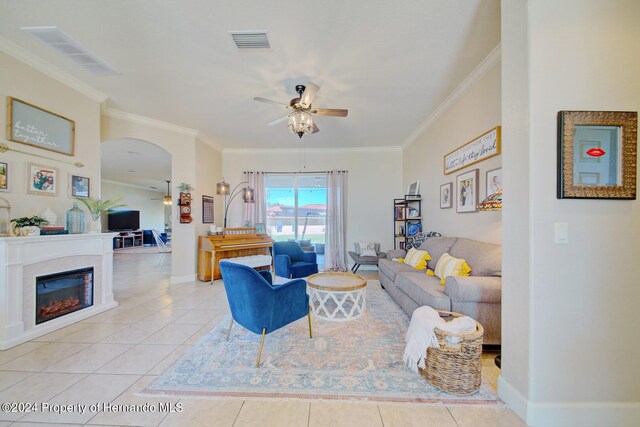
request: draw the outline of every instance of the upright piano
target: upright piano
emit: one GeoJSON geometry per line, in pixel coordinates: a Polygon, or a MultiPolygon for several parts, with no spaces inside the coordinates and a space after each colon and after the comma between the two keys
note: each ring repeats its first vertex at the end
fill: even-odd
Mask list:
{"type": "MultiPolygon", "coordinates": [[[[223,235],[212,235],[207,237],[211,244],[211,280],[221,279],[221,275],[219,267],[219,260],[257,255],[267,255],[271,256],[271,249],[273,245],[273,241],[269,235],[265,233],[256,233],[254,228],[225,228],[223,235]]],[[[262,268],[269,269],[271,265],[262,268]]]]}

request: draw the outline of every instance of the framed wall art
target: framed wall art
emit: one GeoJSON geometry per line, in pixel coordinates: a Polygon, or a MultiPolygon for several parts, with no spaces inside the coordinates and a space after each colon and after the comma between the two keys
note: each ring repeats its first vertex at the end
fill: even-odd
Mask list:
{"type": "Polygon", "coordinates": [[[440,186],[440,209],[447,209],[453,207],[453,183],[449,182],[440,186]]]}
{"type": "Polygon", "coordinates": [[[497,126],[453,151],[444,156],[444,174],[446,175],[497,155],[501,154],[501,127],[497,126]]]}
{"type": "Polygon", "coordinates": [[[214,224],[214,199],[212,196],[202,195],[202,220],[203,224],[214,224]]]}
{"type": "Polygon", "coordinates": [[[496,169],[490,170],[486,172],[486,191],[485,198],[493,194],[497,191],[502,187],[502,168],[498,168],[496,169]]]}
{"type": "Polygon", "coordinates": [[[479,183],[478,185],[479,169],[475,169],[456,176],[456,212],[461,213],[466,213],[477,212],[478,196],[478,191],[479,183]]]}
{"type": "Polygon", "coordinates": [[[256,233],[264,233],[266,232],[265,223],[256,223],[255,225],[255,229],[256,233]]]}
{"type": "Polygon", "coordinates": [[[77,176],[79,175],[70,174],[69,190],[71,197],[80,197],[87,198],[91,196],[90,185],[91,187],[91,179],[87,177],[77,176]]]}
{"type": "Polygon", "coordinates": [[[75,122],[65,117],[12,97],[7,97],[7,139],[12,141],[71,156],[74,156],[75,132],[75,122]]]}
{"type": "Polygon", "coordinates": [[[11,172],[11,165],[9,161],[4,159],[0,159],[0,192],[11,192],[12,179],[11,172]]]}
{"type": "Polygon", "coordinates": [[[420,194],[420,181],[418,180],[409,185],[407,191],[407,195],[415,196],[419,196],[420,194]]]}
{"type": "Polygon", "coordinates": [[[557,198],[608,199],[636,199],[637,112],[593,111],[559,111],[558,116],[558,161],[557,198]]]}
{"type": "Polygon", "coordinates": [[[59,178],[59,172],[57,168],[50,167],[31,163],[26,163],[27,177],[27,193],[31,194],[52,196],[56,196],[60,185],[59,178]]]}

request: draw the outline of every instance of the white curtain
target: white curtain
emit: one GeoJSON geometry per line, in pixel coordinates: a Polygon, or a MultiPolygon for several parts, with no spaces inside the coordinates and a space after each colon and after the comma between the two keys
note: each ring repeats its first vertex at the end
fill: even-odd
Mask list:
{"type": "Polygon", "coordinates": [[[347,271],[346,232],[346,223],[347,183],[348,171],[329,171],[326,176],[327,178],[327,209],[326,232],[325,259],[325,269],[333,271],[347,271]]]}
{"type": "Polygon", "coordinates": [[[254,203],[243,203],[243,225],[248,223],[254,226],[258,223],[266,223],[266,176],[264,172],[244,172],[243,182],[244,181],[248,182],[248,186],[254,190],[254,203]]]}

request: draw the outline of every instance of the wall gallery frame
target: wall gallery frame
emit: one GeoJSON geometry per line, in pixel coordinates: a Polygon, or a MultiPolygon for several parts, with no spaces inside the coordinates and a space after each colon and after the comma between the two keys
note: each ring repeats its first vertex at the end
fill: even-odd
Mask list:
{"type": "Polygon", "coordinates": [[[16,142],[63,154],[70,156],[74,156],[75,134],[75,122],[65,117],[41,108],[27,102],[11,97],[7,97],[7,139],[16,142]]]}
{"type": "Polygon", "coordinates": [[[497,169],[490,170],[486,172],[486,191],[485,198],[495,193],[498,189],[502,187],[502,168],[495,168],[497,169]]]}
{"type": "Polygon", "coordinates": [[[214,199],[212,196],[202,195],[202,220],[203,224],[214,224],[214,199]]]}
{"type": "Polygon", "coordinates": [[[76,197],[87,198],[91,196],[91,190],[90,192],[91,182],[91,178],[79,176],[71,174],[70,173],[69,190],[71,197],[75,198],[76,197]]]}
{"type": "Polygon", "coordinates": [[[12,179],[11,172],[11,163],[7,160],[2,159],[0,162],[0,192],[11,192],[12,179]]]}
{"type": "Polygon", "coordinates": [[[557,198],[606,199],[636,199],[637,153],[637,112],[595,111],[559,111],[558,116],[558,157],[557,198]]]}
{"type": "Polygon", "coordinates": [[[59,175],[59,171],[57,168],[30,163],[26,163],[27,177],[27,193],[31,194],[53,196],[57,195],[60,184],[59,175]]]}
{"type": "Polygon", "coordinates": [[[479,173],[479,169],[475,169],[456,176],[456,212],[461,213],[468,213],[477,212],[478,196],[478,191],[479,185],[478,181],[479,173]]]}
{"type": "Polygon", "coordinates": [[[440,186],[440,209],[447,209],[453,207],[453,183],[449,182],[440,186]]]}

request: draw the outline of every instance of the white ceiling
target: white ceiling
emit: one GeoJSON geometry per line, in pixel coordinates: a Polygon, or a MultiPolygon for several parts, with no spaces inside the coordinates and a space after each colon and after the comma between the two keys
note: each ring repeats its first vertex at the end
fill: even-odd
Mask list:
{"type": "Polygon", "coordinates": [[[322,87],[314,103],[316,107],[350,109],[348,118],[318,117],[316,122],[321,132],[302,138],[307,147],[344,147],[400,145],[500,41],[500,0],[315,0],[237,0],[233,1],[193,0],[169,1],[99,0],[0,0],[0,34],[15,43],[109,96],[114,108],[198,130],[222,147],[299,148],[300,140],[286,129],[286,123],[267,128],[266,123],[284,115],[278,106],[255,102],[251,98],[258,96],[286,102],[295,96],[294,86],[311,81],[322,87]],[[25,26],[55,26],[122,73],[115,76],[93,75],[19,28],[25,26]],[[272,50],[265,52],[238,52],[227,34],[228,30],[268,30],[272,50]]]}
{"type": "Polygon", "coordinates": [[[171,180],[171,155],[159,146],[144,141],[133,139],[120,139],[106,142],[101,145],[101,178],[108,180],[126,183],[150,190],[167,194],[167,180],[171,180]]]}

